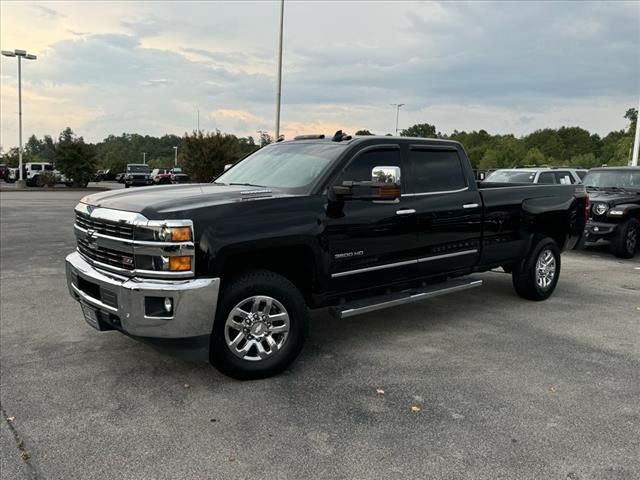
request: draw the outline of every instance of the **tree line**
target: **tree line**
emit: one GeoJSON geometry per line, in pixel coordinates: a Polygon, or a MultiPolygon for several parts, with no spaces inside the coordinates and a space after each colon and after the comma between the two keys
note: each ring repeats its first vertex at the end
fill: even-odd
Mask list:
{"type": "MultiPolygon", "coordinates": [[[[207,181],[222,172],[226,164],[233,163],[274,140],[268,133],[261,131],[258,138],[237,136],[217,130],[212,132],[193,131],[181,137],[174,135],[154,136],[125,133],[118,136],[112,135],[95,144],[88,143],[68,127],[55,139],[46,134],[41,140],[33,134],[24,146],[23,161],[48,161],[54,163],[58,170],[78,183],[91,178],[98,169],[123,173],[128,163],[143,163],[143,158],[151,168],[171,168],[175,161],[175,146],[178,153],[177,163],[197,181],[207,181]]],[[[626,129],[611,132],[603,137],[579,127],[566,127],[541,129],[519,138],[513,135],[492,135],[485,130],[467,132],[454,130],[451,134],[443,134],[433,125],[426,123],[417,124],[399,132],[403,136],[451,139],[462,143],[474,167],[483,170],[521,166],[561,166],[590,168],[603,165],[626,165],[630,158],[638,115],[637,109],[629,108],[623,117],[630,123],[626,129]]],[[[14,148],[2,155],[2,162],[14,168],[18,163],[18,150],[14,148]]],[[[354,135],[374,135],[368,130],[358,130],[354,135]]]]}

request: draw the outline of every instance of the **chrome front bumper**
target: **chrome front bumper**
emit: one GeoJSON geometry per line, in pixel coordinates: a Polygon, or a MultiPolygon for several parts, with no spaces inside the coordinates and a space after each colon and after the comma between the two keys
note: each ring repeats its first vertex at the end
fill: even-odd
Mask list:
{"type": "Polygon", "coordinates": [[[177,280],[164,280],[129,278],[99,270],[84,260],[77,251],[66,256],[66,274],[69,291],[73,298],[97,310],[100,318],[111,326],[133,336],[156,338],[187,338],[211,334],[216,311],[220,282],[220,278],[212,278],[177,280]],[[171,298],[173,306],[171,313],[166,316],[152,316],[147,310],[146,302],[148,298],[171,298]]]}

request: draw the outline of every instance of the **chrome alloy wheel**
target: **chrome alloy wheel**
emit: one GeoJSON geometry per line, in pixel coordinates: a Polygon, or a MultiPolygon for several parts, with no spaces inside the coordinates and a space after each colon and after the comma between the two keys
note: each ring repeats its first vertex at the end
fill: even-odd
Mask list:
{"type": "Polygon", "coordinates": [[[637,245],[638,235],[638,231],[639,229],[633,225],[627,230],[626,239],[625,238],[626,243],[627,251],[633,254],[635,251],[637,245]]]}
{"type": "Polygon", "coordinates": [[[224,331],[227,346],[237,357],[249,361],[258,361],[270,358],[283,347],[287,339],[290,327],[290,321],[288,313],[283,305],[274,298],[267,296],[252,296],[240,302],[232,309],[227,318],[224,331]]]}
{"type": "Polygon", "coordinates": [[[556,260],[553,252],[549,249],[544,249],[538,257],[536,264],[536,282],[539,287],[544,290],[548,289],[553,282],[556,272],[556,260]]]}

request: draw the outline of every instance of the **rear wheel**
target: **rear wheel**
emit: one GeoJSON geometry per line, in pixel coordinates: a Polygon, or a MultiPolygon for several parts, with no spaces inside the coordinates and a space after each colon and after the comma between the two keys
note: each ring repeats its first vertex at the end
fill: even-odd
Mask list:
{"type": "Polygon", "coordinates": [[[639,244],[640,238],[640,222],[636,219],[632,218],[620,225],[617,235],[612,240],[611,245],[612,251],[618,258],[632,258],[635,254],[639,244]]]}
{"type": "Polygon", "coordinates": [[[210,344],[210,359],[212,364],[224,374],[239,379],[256,379],[275,375],[289,366],[301,351],[308,332],[308,312],[304,299],[298,289],[286,278],[268,271],[255,271],[244,274],[230,283],[223,291],[217,312],[210,344]]]}
{"type": "Polygon", "coordinates": [[[539,301],[544,300],[551,296],[556,287],[559,278],[561,262],[559,249],[555,241],[547,237],[539,238],[525,259],[521,262],[513,266],[512,277],[512,281],[515,291],[522,297],[530,300],[539,301]]]}

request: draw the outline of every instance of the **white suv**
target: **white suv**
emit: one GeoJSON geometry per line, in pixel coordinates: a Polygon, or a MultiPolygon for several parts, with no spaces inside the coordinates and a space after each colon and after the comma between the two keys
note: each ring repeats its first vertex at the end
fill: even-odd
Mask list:
{"type": "Polygon", "coordinates": [[[523,183],[546,184],[578,184],[582,183],[582,179],[587,171],[583,169],[560,168],[526,168],[500,169],[493,172],[485,179],[486,182],[507,183],[523,183]]]}
{"type": "Polygon", "coordinates": [[[56,173],[52,164],[47,162],[29,162],[24,164],[25,174],[24,178],[28,186],[41,186],[42,184],[40,180],[40,174],[45,171],[50,172],[55,175],[56,173]]]}

